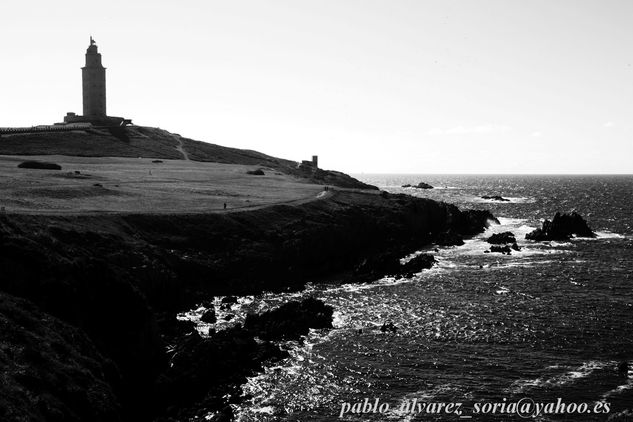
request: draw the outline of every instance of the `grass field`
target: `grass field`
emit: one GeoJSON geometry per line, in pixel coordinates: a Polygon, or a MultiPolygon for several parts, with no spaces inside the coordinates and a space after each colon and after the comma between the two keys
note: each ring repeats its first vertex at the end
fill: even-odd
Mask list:
{"type": "Polygon", "coordinates": [[[0,156],[0,205],[6,213],[60,214],[73,213],[184,213],[223,212],[225,202],[229,211],[254,208],[279,203],[299,203],[313,199],[323,191],[323,187],[264,167],[264,176],[249,175],[245,172],[261,167],[249,165],[162,159],[163,163],[155,163],[149,158],[80,157],[57,155],[35,156],[0,156]],[[63,170],[18,169],[17,165],[26,160],[38,160],[60,164],[63,170]]]}

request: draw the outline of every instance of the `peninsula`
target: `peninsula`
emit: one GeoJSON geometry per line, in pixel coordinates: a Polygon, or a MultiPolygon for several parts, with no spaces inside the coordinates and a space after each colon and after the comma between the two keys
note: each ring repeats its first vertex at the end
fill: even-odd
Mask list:
{"type": "MultiPolygon", "coordinates": [[[[275,344],[254,338],[273,338],[262,330],[276,318],[301,322],[301,328],[330,325],[331,311],[317,301],[289,306],[287,310],[251,319],[252,327],[213,334],[203,341],[190,326],[178,322],[175,314],[219,295],[257,294],[264,291],[301,290],[307,282],[339,283],[374,280],[389,272],[401,257],[433,242],[455,241],[482,231],[493,217],[488,211],[462,211],[451,205],[405,195],[390,195],[340,172],[320,169],[317,157],[301,162],[197,141],[159,129],[132,125],[130,120],[105,115],[105,78],[95,44],[91,39],[84,76],[84,116],[68,115],[65,122],[54,126],[0,130],[0,366],[4,379],[0,386],[0,420],[128,421],[181,420],[225,407],[247,377],[260,369],[263,361],[284,357],[275,344]]],[[[230,410],[219,420],[231,420],[230,410]]],[[[432,265],[432,256],[421,260],[432,265]]]]}

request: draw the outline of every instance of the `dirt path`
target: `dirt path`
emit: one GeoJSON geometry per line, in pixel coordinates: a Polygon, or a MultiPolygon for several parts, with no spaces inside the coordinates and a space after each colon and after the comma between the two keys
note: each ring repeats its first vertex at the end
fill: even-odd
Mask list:
{"type": "Polygon", "coordinates": [[[278,205],[290,205],[297,206],[314,201],[323,200],[331,198],[337,193],[331,189],[327,191],[322,191],[315,195],[292,200],[252,205],[229,207],[226,209],[202,209],[198,210],[194,209],[190,210],[176,209],[167,209],[148,211],[129,211],[107,210],[88,210],[79,212],[75,210],[53,210],[49,209],[33,210],[0,210],[0,214],[12,215],[119,215],[142,214],[160,215],[173,214],[202,214],[231,213],[256,210],[278,205]]]}
{"type": "Polygon", "coordinates": [[[183,155],[183,159],[187,161],[190,161],[190,159],[187,152],[184,150],[184,146],[181,138],[176,136],[174,136],[174,138],[178,143],[179,145],[175,148],[183,155]]]}

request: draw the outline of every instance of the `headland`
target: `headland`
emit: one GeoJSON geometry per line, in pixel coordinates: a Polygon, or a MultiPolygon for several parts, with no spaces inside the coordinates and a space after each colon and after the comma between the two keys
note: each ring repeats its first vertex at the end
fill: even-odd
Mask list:
{"type": "MultiPolygon", "coordinates": [[[[2,362],[9,381],[3,384],[3,412],[11,418],[28,417],[32,420],[152,420],[173,417],[178,420],[227,405],[221,398],[233,391],[266,360],[284,356],[272,343],[254,341],[262,332],[248,327],[202,339],[175,318],[177,313],[218,295],[255,294],[264,291],[300,290],[307,282],[364,282],[385,274],[384,265],[429,244],[481,232],[493,217],[486,211],[462,211],[451,205],[405,195],[391,195],[340,173],[262,154],[195,141],[158,129],[129,126],[120,128],[92,128],[73,131],[3,134],[0,138],[0,187],[4,209],[0,217],[0,261],[3,322],[2,362]],[[28,160],[58,163],[62,170],[21,168],[17,165],[28,160]],[[64,389],[57,387],[64,378],[64,389]]],[[[318,304],[307,304],[292,313],[328,315],[318,304]]],[[[283,314],[292,321],[298,316],[283,314]]]]}

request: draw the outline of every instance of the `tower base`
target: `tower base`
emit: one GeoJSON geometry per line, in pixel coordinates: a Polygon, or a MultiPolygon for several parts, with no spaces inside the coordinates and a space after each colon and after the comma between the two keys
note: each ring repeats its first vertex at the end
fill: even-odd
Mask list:
{"type": "Polygon", "coordinates": [[[132,120],[120,117],[110,116],[86,116],[76,115],[75,113],[69,112],[63,119],[65,124],[80,123],[89,123],[95,126],[126,126],[132,124],[132,120]]]}

